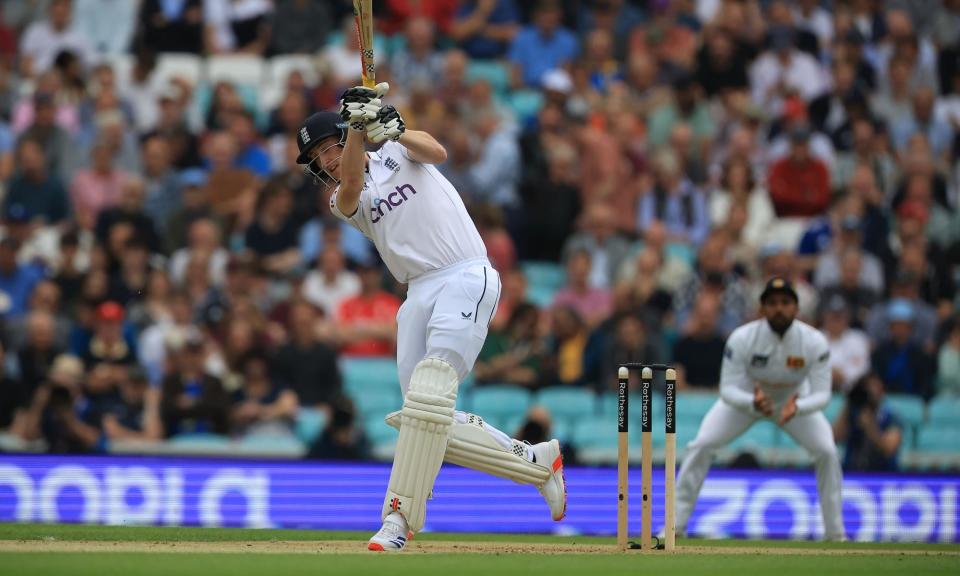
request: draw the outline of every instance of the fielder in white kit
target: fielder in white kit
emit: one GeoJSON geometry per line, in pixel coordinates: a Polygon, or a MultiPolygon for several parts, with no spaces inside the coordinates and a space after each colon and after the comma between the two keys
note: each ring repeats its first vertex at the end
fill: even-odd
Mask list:
{"type": "Polygon", "coordinates": [[[831,399],[831,378],[828,343],[825,337],[813,327],[795,319],[798,308],[798,297],[790,282],[783,278],[773,278],[767,284],[760,298],[763,318],[748,323],[733,331],[727,341],[720,377],[720,398],[704,417],[696,437],[688,446],[677,483],[676,518],[677,532],[684,534],[700,490],[716,451],[738,437],[761,418],[771,418],[811,455],[814,461],[825,535],[828,540],[845,539],[841,505],[842,473],[830,423],[821,411],[831,399]]]}
{"type": "Polygon", "coordinates": [[[307,119],[298,134],[299,162],[318,178],[329,177],[339,182],[331,201],[331,211],[372,240],[389,270],[399,282],[408,283],[407,297],[398,313],[397,363],[404,400],[402,409],[387,416],[387,423],[401,430],[382,512],[383,528],[368,541],[370,551],[401,551],[412,536],[424,527],[426,503],[443,460],[536,487],[546,499],[554,520],[562,520],[566,511],[566,493],[559,442],[553,440],[532,446],[513,439],[474,415],[454,410],[459,384],[472,368],[485,339],[500,296],[500,278],[486,257],[486,249],[457,191],[433,165],[446,160],[446,150],[427,132],[408,130],[393,106],[382,106],[381,99],[389,88],[384,82],[373,89],[358,86],[344,92],[339,113],[319,112],[307,119]],[[366,152],[365,142],[384,143],[376,152],[366,152]]]}

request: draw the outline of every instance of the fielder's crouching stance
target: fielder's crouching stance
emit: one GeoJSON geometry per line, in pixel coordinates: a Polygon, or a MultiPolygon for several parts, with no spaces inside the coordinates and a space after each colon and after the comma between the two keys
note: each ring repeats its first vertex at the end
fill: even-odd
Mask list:
{"type": "Polygon", "coordinates": [[[733,331],[727,341],[720,377],[720,398],[705,416],[695,439],[688,445],[677,483],[676,525],[678,533],[684,534],[697,497],[716,451],[742,434],[761,418],[771,418],[811,455],[814,461],[825,539],[844,540],[841,503],[842,473],[831,426],[821,411],[831,399],[831,379],[828,344],[825,337],[813,327],[795,319],[798,309],[797,293],[787,279],[773,278],[767,284],[760,298],[763,318],[748,323],[733,331]]]}
{"type": "Polygon", "coordinates": [[[413,534],[423,528],[427,501],[443,460],[521,483],[536,486],[548,503],[554,521],[565,517],[566,496],[559,442],[555,440],[531,446],[513,439],[482,421],[480,417],[455,410],[459,382],[470,372],[483,344],[500,296],[500,278],[487,259],[485,247],[456,190],[432,165],[445,161],[445,149],[426,132],[407,130],[397,110],[380,102],[389,88],[384,82],[374,89],[358,87],[345,91],[339,113],[321,112],[308,117],[298,134],[299,162],[318,178],[331,177],[339,183],[330,203],[332,213],[357,228],[373,242],[389,270],[399,282],[408,283],[407,298],[398,313],[398,368],[404,399],[402,409],[387,416],[387,423],[401,430],[382,513],[383,527],[369,542],[369,550],[400,551],[413,534]],[[384,145],[375,152],[365,152],[365,141],[384,145]]]}

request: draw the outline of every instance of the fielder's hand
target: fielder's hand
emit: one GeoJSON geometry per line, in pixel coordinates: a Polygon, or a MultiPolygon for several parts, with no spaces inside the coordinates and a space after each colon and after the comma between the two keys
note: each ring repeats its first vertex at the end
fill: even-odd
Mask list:
{"type": "Polygon", "coordinates": [[[341,99],[340,115],[343,120],[350,125],[351,129],[358,131],[363,131],[367,123],[372,121],[377,117],[382,105],[381,98],[386,95],[389,90],[389,84],[385,82],[379,84],[374,88],[369,88],[362,86],[353,87],[345,91],[341,99]]]}
{"type": "Polygon", "coordinates": [[[378,143],[388,140],[397,141],[405,130],[405,123],[397,110],[392,106],[388,105],[380,109],[376,119],[367,125],[367,132],[368,140],[373,143],[378,143]]]}
{"type": "Polygon", "coordinates": [[[796,415],[797,409],[796,400],[797,402],[797,395],[793,394],[782,407],[780,417],[778,422],[781,427],[792,419],[796,415]]]}
{"type": "Polygon", "coordinates": [[[755,410],[768,417],[772,416],[774,406],[772,400],[757,386],[755,388],[753,405],[755,410]]]}

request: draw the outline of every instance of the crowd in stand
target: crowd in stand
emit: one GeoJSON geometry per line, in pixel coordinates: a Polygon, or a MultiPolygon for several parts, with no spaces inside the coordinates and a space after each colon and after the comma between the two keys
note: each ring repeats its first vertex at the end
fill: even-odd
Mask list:
{"type": "MultiPolygon", "coordinates": [[[[865,386],[924,398],[960,392],[960,1],[945,0],[379,0],[377,70],[408,125],[434,133],[450,153],[441,170],[462,193],[504,283],[503,296],[475,372],[477,383],[610,388],[618,361],[672,362],[680,368],[680,389],[716,388],[726,335],[756,315],[758,295],[767,277],[783,274],[797,283],[803,320],[819,326],[829,338],[837,392],[865,386]],[[553,261],[566,268],[565,284],[540,307],[528,300],[527,262],[553,261]]],[[[43,438],[51,451],[95,451],[118,439],[156,440],[184,433],[290,433],[298,407],[317,407],[349,422],[350,402],[343,397],[337,361],[345,357],[391,357],[404,287],[391,280],[363,235],[329,215],[330,184],[313,180],[296,165],[296,131],[309,112],[336,107],[339,94],[359,81],[359,56],[349,0],[25,0],[0,6],[0,315],[3,329],[0,428],[28,442],[43,438]],[[221,81],[208,86],[156,73],[157,63],[170,54],[273,56],[309,55],[313,73],[295,71],[282,80],[273,103],[251,88],[221,81]]]]}

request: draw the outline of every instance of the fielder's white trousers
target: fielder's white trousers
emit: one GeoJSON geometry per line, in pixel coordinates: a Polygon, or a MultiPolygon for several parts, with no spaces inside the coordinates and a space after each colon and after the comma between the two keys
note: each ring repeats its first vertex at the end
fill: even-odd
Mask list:
{"type": "MultiPolygon", "coordinates": [[[[703,419],[696,437],[687,447],[677,483],[676,524],[679,532],[684,533],[704,480],[709,470],[715,452],[728,444],[752,426],[761,416],[734,408],[722,400],[718,400],[703,419]]],[[[782,427],[791,437],[811,455],[815,467],[818,493],[823,519],[825,537],[829,540],[837,540],[844,536],[841,499],[842,481],[841,467],[830,423],[820,411],[795,417],[782,427]]]]}
{"type": "MultiPolygon", "coordinates": [[[[416,365],[425,358],[438,358],[454,366],[461,382],[472,369],[487,336],[489,324],[495,314],[501,291],[500,276],[486,258],[477,258],[419,276],[409,282],[407,297],[398,312],[397,358],[399,378],[404,397],[409,386],[411,375],[416,365]]],[[[484,421],[484,427],[508,451],[512,445],[510,437],[484,421]]],[[[459,423],[467,422],[466,412],[456,411],[454,417],[459,423]]]]}

